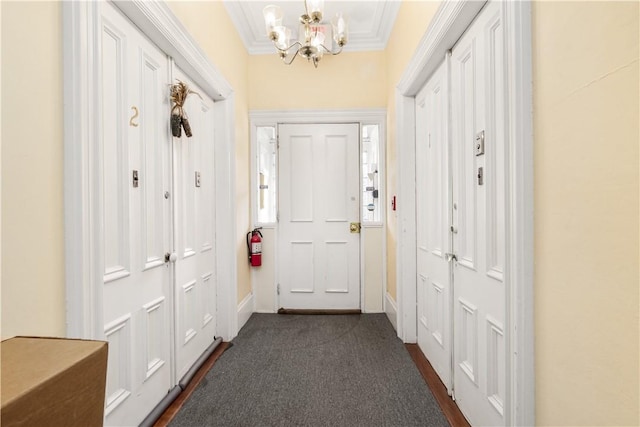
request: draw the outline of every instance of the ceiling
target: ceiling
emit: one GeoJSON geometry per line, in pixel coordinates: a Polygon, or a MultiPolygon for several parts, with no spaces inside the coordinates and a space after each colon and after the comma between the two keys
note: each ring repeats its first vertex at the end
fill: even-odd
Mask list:
{"type": "MultiPolygon", "coordinates": [[[[349,39],[344,51],[384,50],[390,34],[400,5],[400,0],[349,1],[333,0],[325,0],[323,23],[330,23],[330,19],[339,11],[349,16],[349,39]]],[[[249,54],[265,54],[274,52],[273,44],[266,35],[262,10],[266,5],[273,4],[281,7],[283,12],[283,24],[297,33],[299,16],[304,12],[304,0],[224,0],[225,6],[249,54]]]]}

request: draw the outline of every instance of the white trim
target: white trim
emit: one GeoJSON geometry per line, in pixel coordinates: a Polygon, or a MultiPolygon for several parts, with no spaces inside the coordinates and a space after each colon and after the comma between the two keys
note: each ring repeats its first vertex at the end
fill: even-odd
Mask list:
{"type": "Polygon", "coordinates": [[[510,268],[507,272],[513,290],[508,299],[510,325],[508,345],[510,349],[512,374],[510,387],[511,412],[506,412],[507,420],[513,425],[535,425],[535,415],[534,270],[534,194],[533,190],[534,176],[533,154],[532,51],[531,2],[505,2],[507,47],[506,52],[510,62],[509,71],[510,136],[509,141],[519,141],[510,147],[510,190],[511,210],[509,218],[510,240],[509,262],[510,268]]]}
{"type": "Polygon", "coordinates": [[[255,301],[253,293],[249,293],[238,305],[237,308],[238,328],[238,332],[245,325],[251,316],[254,311],[255,301]]]}
{"type": "Polygon", "coordinates": [[[135,24],[165,53],[174,59],[176,65],[212,98],[216,101],[224,100],[231,95],[232,89],[230,85],[219,71],[209,60],[207,55],[201,48],[174,14],[164,1],[131,0],[125,1],[115,1],[114,4],[135,24]]]}
{"type": "Polygon", "coordinates": [[[216,202],[215,207],[216,220],[217,310],[217,334],[227,341],[236,336],[239,330],[235,310],[237,299],[237,255],[236,238],[237,234],[236,215],[236,188],[235,179],[236,175],[235,94],[231,93],[224,101],[214,103],[215,137],[214,156],[216,176],[215,185],[216,202]]]}
{"type": "MultiPolygon", "coordinates": [[[[509,425],[535,425],[534,331],[533,292],[533,138],[532,133],[531,8],[530,1],[506,2],[506,54],[509,82],[509,150],[510,213],[507,226],[509,250],[507,276],[511,284],[511,293],[507,294],[507,321],[506,347],[508,352],[507,395],[505,419],[509,425]]],[[[397,273],[398,293],[398,335],[406,342],[416,342],[416,278],[415,239],[416,232],[415,205],[415,134],[414,97],[484,5],[485,1],[463,0],[444,0],[424,35],[396,89],[396,134],[398,184],[398,240],[397,249],[398,269],[397,273]]]]}
{"type": "Polygon", "coordinates": [[[395,330],[398,331],[398,311],[396,303],[389,293],[385,293],[384,304],[384,311],[392,325],[395,330]]]}
{"type": "Polygon", "coordinates": [[[277,123],[351,123],[355,122],[372,123],[376,122],[380,120],[384,122],[386,119],[386,110],[381,108],[372,108],[370,109],[320,110],[250,110],[249,115],[252,124],[257,125],[265,125],[277,123]]]}
{"type": "Polygon", "coordinates": [[[436,14],[429,25],[397,86],[402,96],[415,96],[424,85],[428,78],[442,61],[446,53],[456,42],[485,4],[486,0],[479,1],[473,0],[443,0],[436,14]]]}
{"type": "MultiPolygon", "coordinates": [[[[99,136],[99,128],[92,118],[99,115],[101,100],[94,77],[99,71],[99,36],[97,30],[100,19],[100,2],[63,2],[64,117],[65,257],[67,305],[67,336],[82,338],[104,338],[102,307],[102,258],[101,203],[98,196],[101,186],[99,168],[100,158],[91,145],[99,136]]],[[[115,2],[116,6],[155,43],[216,102],[216,154],[216,238],[217,263],[220,267],[217,277],[218,299],[217,322],[218,333],[228,340],[237,334],[236,296],[237,292],[235,237],[235,155],[233,91],[220,72],[208,61],[207,57],[164,2],[135,1],[115,2]]]]}
{"type": "Polygon", "coordinates": [[[102,338],[104,334],[102,318],[102,286],[92,286],[100,280],[101,265],[91,265],[91,259],[100,260],[96,250],[100,245],[96,231],[97,224],[92,224],[91,212],[98,209],[92,196],[98,184],[91,179],[89,167],[95,163],[89,141],[96,137],[97,128],[90,118],[96,115],[95,106],[96,88],[90,84],[89,76],[95,73],[96,66],[87,53],[96,49],[95,27],[86,23],[96,20],[96,5],[86,2],[63,2],[62,7],[63,14],[64,108],[64,156],[65,254],[67,313],[67,336],[75,338],[102,338]]]}
{"type": "Polygon", "coordinates": [[[417,314],[416,305],[417,299],[415,282],[416,278],[416,234],[415,177],[416,173],[415,154],[415,105],[414,98],[403,96],[396,90],[396,128],[397,190],[397,218],[398,240],[396,249],[397,269],[396,273],[398,314],[398,336],[406,343],[417,343],[417,314]]]}

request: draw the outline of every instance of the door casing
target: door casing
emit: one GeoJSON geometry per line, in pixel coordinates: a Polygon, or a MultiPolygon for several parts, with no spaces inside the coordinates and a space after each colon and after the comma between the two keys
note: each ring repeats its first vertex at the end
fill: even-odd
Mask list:
{"type": "MultiPolygon", "coordinates": [[[[533,282],[533,147],[532,124],[532,67],[531,5],[529,1],[505,3],[506,57],[508,73],[508,110],[509,130],[507,138],[510,169],[507,179],[510,183],[508,195],[507,241],[508,245],[505,276],[510,284],[507,288],[505,329],[507,333],[505,346],[507,350],[507,400],[505,404],[505,419],[511,425],[535,425],[533,282]]],[[[417,342],[416,287],[416,247],[415,180],[416,176],[415,147],[415,97],[445,56],[468,27],[486,2],[444,0],[432,20],[396,88],[396,136],[399,203],[401,207],[398,215],[397,274],[398,336],[405,342],[417,342]]]]}

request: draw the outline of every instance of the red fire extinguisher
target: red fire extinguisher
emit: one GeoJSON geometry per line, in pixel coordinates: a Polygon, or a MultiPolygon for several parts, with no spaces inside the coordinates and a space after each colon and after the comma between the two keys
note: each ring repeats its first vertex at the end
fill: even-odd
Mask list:
{"type": "Polygon", "coordinates": [[[248,233],[246,237],[249,254],[248,256],[251,266],[261,266],[262,256],[262,235],[260,231],[261,227],[255,229],[248,233]]]}

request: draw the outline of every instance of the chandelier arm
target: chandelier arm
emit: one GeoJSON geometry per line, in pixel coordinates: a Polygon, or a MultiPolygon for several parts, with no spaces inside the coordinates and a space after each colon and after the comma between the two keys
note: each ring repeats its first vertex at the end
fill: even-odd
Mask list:
{"type": "Polygon", "coordinates": [[[336,51],[335,52],[329,49],[325,46],[323,44],[319,45],[328,53],[332,55],[337,55],[341,53],[343,49],[343,46],[339,46],[339,49],[336,51]]]}
{"type": "Polygon", "coordinates": [[[299,50],[296,50],[294,55],[292,57],[291,55],[291,60],[287,61],[285,56],[282,58],[284,63],[287,65],[291,65],[291,64],[295,59],[297,56],[299,52],[299,50]]]}
{"type": "Polygon", "coordinates": [[[292,44],[284,49],[279,48],[274,41],[274,48],[275,46],[277,50],[282,53],[285,53],[290,49],[297,45],[299,45],[299,47],[302,47],[302,44],[298,41],[297,41],[292,44]]]}

